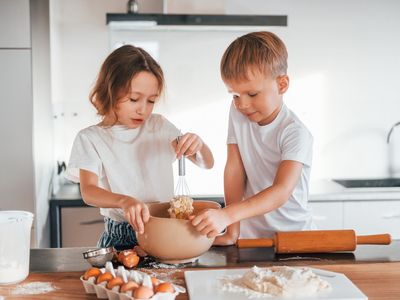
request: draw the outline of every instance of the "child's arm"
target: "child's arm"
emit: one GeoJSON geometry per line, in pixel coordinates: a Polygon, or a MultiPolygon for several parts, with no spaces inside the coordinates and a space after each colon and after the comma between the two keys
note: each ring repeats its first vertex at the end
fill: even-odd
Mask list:
{"type": "MultiPolygon", "coordinates": [[[[237,144],[228,144],[227,149],[227,161],[225,166],[224,175],[224,189],[225,201],[227,206],[239,202],[243,199],[246,177],[245,171],[237,144]]],[[[221,236],[217,236],[214,242],[214,245],[231,245],[235,243],[239,236],[240,230],[240,223],[238,222],[228,226],[225,234],[221,236]]]]}
{"type": "Polygon", "coordinates": [[[238,221],[258,215],[264,214],[274,210],[280,207],[288,200],[300,178],[303,165],[301,162],[287,160],[281,162],[276,174],[275,179],[272,185],[244,201],[234,203],[221,210],[206,210],[196,216],[192,221],[192,223],[198,231],[210,237],[214,237],[227,226],[238,221]]]}
{"type": "Polygon", "coordinates": [[[214,163],[214,159],[212,153],[207,145],[203,142],[201,138],[195,134],[191,133],[187,133],[180,137],[179,144],[175,139],[172,143],[175,150],[178,160],[182,155],[186,155],[188,159],[197,165],[204,168],[209,169],[213,167],[214,163]]]}
{"type": "Polygon", "coordinates": [[[90,171],[80,169],[80,187],[82,196],[86,204],[93,206],[104,208],[122,208],[124,211],[126,220],[133,226],[134,230],[142,234],[144,231],[144,224],[148,221],[150,216],[148,208],[144,203],[132,197],[120,194],[113,193],[98,186],[98,176],[90,171]]]}

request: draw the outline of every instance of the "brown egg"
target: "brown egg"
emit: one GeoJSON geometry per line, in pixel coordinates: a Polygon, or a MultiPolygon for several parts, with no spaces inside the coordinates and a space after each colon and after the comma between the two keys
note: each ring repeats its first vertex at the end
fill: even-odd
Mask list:
{"type": "Polygon", "coordinates": [[[100,269],[94,267],[87,269],[83,276],[84,280],[88,280],[90,277],[94,277],[97,278],[101,273],[100,269]]]}
{"type": "Polygon", "coordinates": [[[153,290],[150,288],[146,286],[139,286],[134,292],[134,298],[137,299],[147,299],[151,298],[154,294],[153,290]]]}
{"type": "Polygon", "coordinates": [[[138,264],[140,259],[139,256],[136,255],[136,253],[132,253],[122,257],[122,263],[125,267],[130,268],[136,267],[138,264]]]}
{"type": "Polygon", "coordinates": [[[107,282],[111,280],[112,278],[113,280],[113,276],[110,272],[106,272],[102,274],[100,274],[97,278],[97,279],[96,283],[98,284],[102,282],[107,282]]]}
{"type": "Polygon", "coordinates": [[[106,287],[108,288],[106,289],[112,289],[116,286],[120,286],[124,283],[122,279],[123,278],[117,277],[115,278],[111,278],[113,279],[109,280],[106,287]]]}
{"type": "Polygon", "coordinates": [[[156,292],[163,293],[174,293],[175,291],[175,290],[171,283],[165,282],[158,284],[155,290],[156,292]]]}
{"type": "Polygon", "coordinates": [[[133,281],[128,281],[128,282],[123,284],[120,289],[120,292],[123,293],[128,291],[132,291],[136,290],[139,286],[139,284],[133,281]]]}
{"type": "Polygon", "coordinates": [[[157,286],[159,284],[159,280],[155,277],[151,277],[151,281],[153,285],[153,287],[157,286]]]}

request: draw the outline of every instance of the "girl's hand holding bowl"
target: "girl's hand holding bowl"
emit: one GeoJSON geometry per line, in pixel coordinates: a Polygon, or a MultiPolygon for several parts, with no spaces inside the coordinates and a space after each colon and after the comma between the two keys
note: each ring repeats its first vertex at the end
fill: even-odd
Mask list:
{"type": "Polygon", "coordinates": [[[122,200],[121,208],[124,210],[124,214],[126,219],[138,233],[143,234],[144,232],[144,223],[148,223],[150,216],[149,210],[146,204],[138,200],[128,196],[125,196],[122,200]]]}

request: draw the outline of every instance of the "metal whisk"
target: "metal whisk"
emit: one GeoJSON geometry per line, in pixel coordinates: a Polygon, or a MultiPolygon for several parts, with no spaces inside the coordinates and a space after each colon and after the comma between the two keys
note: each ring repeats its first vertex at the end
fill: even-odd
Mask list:
{"type": "MultiPolygon", "coordinates": [[[[190,192],[187,184],[185,178],[185,157],[186,156],[182,155],[178,162],[179,168],[179,175],[178,182],[175,189],[175,197],[189,196],[190,194],[190,192]]],[[[181,137],[181,136],[178,136],[177,139],[178,144],[181,137]]]]}

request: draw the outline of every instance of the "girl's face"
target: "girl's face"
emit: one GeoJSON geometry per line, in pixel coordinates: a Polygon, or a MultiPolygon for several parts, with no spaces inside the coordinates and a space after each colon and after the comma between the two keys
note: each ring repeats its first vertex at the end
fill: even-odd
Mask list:
{"type": "Polygon", "coordinates": [[[157,79],[151,72],[142,71],[133,77],[131,81],[129,93],[118,100],[118,103],[116,107],[116,112],[118,119],[116,124],[123,125],[129,128],[138,128],[149,118],[153,110],[155,103],[159,96],[159,84],[157,79]]]}
{"type": "Polygon", "coordinates": [[[287,90],[289,82],[288,76],[284,75],[276,78],[257,72],[253,73],[249,71],[248,80],[244,81],[232,80],[234,81],[225,81],[228,90],[233,96],[234,104],[237,110],[247,117],[250,121],[255,122],[262,126],[271,123],[275,118],[279,112],[282,104],[282,96],[287,90]]]}

